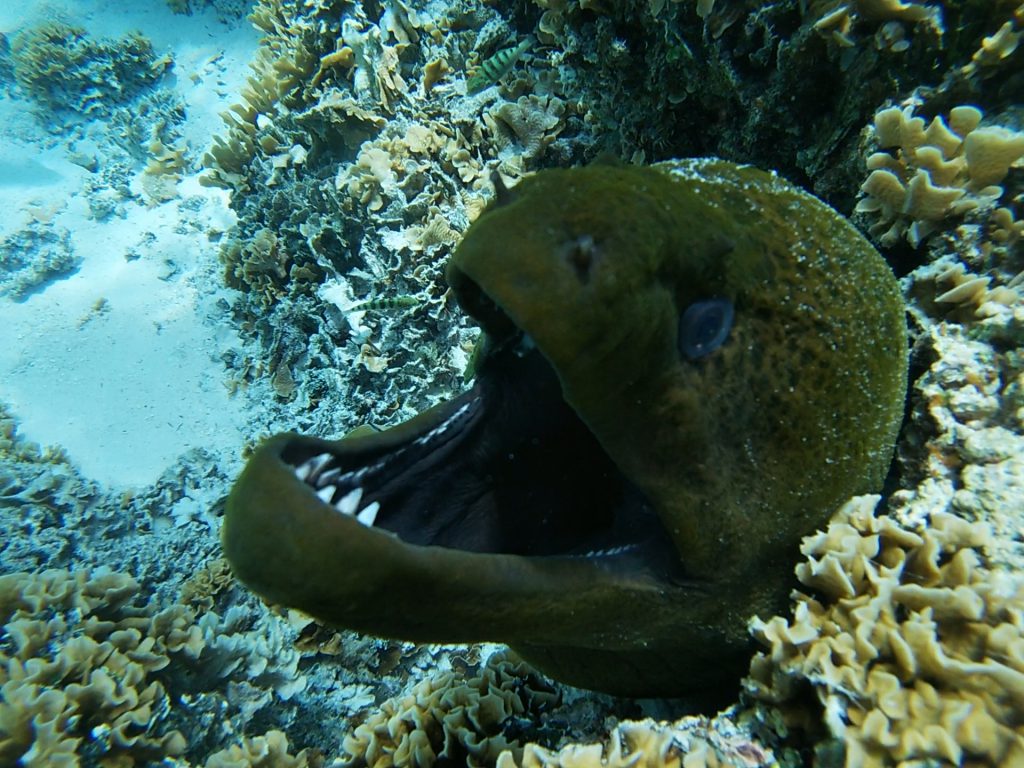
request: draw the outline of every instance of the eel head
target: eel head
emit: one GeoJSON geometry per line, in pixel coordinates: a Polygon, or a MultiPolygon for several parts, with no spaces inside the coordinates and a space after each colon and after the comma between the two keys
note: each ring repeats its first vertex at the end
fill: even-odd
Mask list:
{"type": "Polygon", "coordinates": [[[906,336],[900,292],[885,262],[849,224],[823,203],[767,173],[718,161],[688,161],[643,168],[597,166],[540,172],[501,197],[467,232],[448,266],[448,279],[461,305],[485,330],[474,383],[466,392],[394,428],[334,441],[283,433],[258,448],[229,496],[223,546],[238,578],[269,600],[298,608],[327,623],[382,636],[425,642],[505,641],[542,669],[569,683],[624,695],[704,695],[710,703],[727,696],[750,656],[745,624],[753,613],[771,614],[785,607],[800,538],[816,529],[850,495],[878,489],[890,462],[906,385],[906,336]]]}

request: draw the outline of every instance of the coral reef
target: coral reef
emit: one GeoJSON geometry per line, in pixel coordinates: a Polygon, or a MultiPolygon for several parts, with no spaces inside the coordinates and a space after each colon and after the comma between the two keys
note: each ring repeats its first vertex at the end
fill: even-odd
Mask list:
{"type": "Polygon", "coordinates": [[[1024,32],[1024,4],[1019,4],[1013,12],[1011,17],[1007,20],[993,33],[984,37],[979,46],[972,56],[971,61],[962,68],[961,73],[966,76],[979,76],[983,78],[994,76],[1005,66],[1009,64],[1018,50],[1021,37],[1024,32]]]}
{"type": "Polygon", "coordinates": [[[143,89],[157,81],[171,64],[170,57],[156,55],[149,40],[138,34],[131,34],[120,40],[95,40],[89,37],[84,29],[57,22],[50,22],[21,32],[15,36],[11,45],[11,59],[16,80],[26,93],[47,109],[68,111],[82,115],[102,114],[133,97],[143,89]]]}
{"type": "Polygon", "coordinates": [[[804,540],[802,551],[808,560],[797,567],[797,577],[815,596],[798,594],[793,619],[754,620],[753,632],[768,649],[754,658],[747,688],[754,697],[781,708],[783,721],[790,729],[807,725],[807,712],[798,702],[803,689],[814,691],[830,736],[845,745],[847,766],[884,766],[924,760],[936,765],[1012,766],[1024,760],[1024,731],[1019,718],[1024,694],[1024,666],[1021,613],[1024,602],[1024,583],[1017,574],[994,574],[985,565],[984,551],[991,541],[990,529],[938,511],[931,513],[926,526],[905,527],[892,518],[873,514],[879,497],[861,497],[846,504],[826,530],[804,540]]]}
{"type": "Polygon", "coordinates": [[[496,765],[500,768],[554,768],[561,766],[624,768],[638,766],[649,768],[766,768],[777,765],[772,754],[724,716],[714,720],[691,716],[674,722],[626,721],[615,726],[602,742],[561,744],[556,749],[533,740],[564,742],[564,733],[545,724],[548,719],[558,723],[557,706],[559,695],[547,688],[530,668],[506,652],[492,655],[478,672],[466,671],[464,678],[451,673],[434,674],[416,685],[409,693],[393,698],[344,738],[342,764],[351,768],[429,767],[450,762],[472,766],[496,765]]]}
{"type": "Polygon", "coordinates": [[[0,679],[3,701],[0,705],[0,761],[28,766],[75,765],[86,759],[118,760],[123,766],[144,763],[164,755],[181,755],[187,743],[183,733],[168,728],[165,722],[171,704],[163,684],[154,676],[180,654],[196,659],[202,647],[202,635],[186,608],[178,606],[157,613],[136,604],[141,586],[128,576],[107,571],[79,572],[48,570],[38,574],[17,573],[0,576],[0,619],[6,639],[0,652],[0,679]]]}
{"type": "Polygon", "coordinates": [[[364,404],[341,428],[412,415],[458,385],[475,332],[450,310],[440,269],[461,231],[483,207],[492,169],[511,182],[550,157],[567,154],[559,147],[572,123],[572,107],[563,99],[524,94],[518,80],[503,86],[521,91],[508,101],[493,87],[468,100],[464,85],[470,59],[484,60],[509,41],[509,28],[489,9],[474,10],[472,26],[466,27],[461,7],[420,13],[395,3],[383,9],[376,25],[360,11],[342,13],[335,2],[297,12],[268,0],[257,6],[252,20],[266,35],[242,100],[227,114],[227,130],[206,154],[204,182],[234,189],[242,218],[238,234],[226,243],[223,253],[229,283],[244,291],[236,306],[267,353],[259,371],[238,359],[241,382],[259,381],[276,401],[309,409],[308,420],[338,429],[329,409],[343,402],[364,404]],[[362,301],[414,296],[418,303],[407,312],[383,315],[352,309],[362,301]],[[327,392],[328,369],[355,371],[341,382],[344,392],[327,392]],[[293,326],[295,314],[307,318],[303,335],[271,330],[293,326]],[[380,389],[380,397],[368,400],[357,393],[380,389]]]}
{"type": "Polygon", "coordinates": [[[243,738],[242,743],[214,753],[203,763],[203,768],[320,768],[324,761],[312,750],[304,749],[294,756],[289,753],[287,736],[281,731],[273,730],[260,737],[243,738]]]}
{"type": "Polygon", "coordinates": [[[37,221],[23,230],[7,237],[0,244],[0,296],[6,295],[16,301],[24,300],[35,291],[41,290],[50,282],[73,273],[82,260],[76,257],[69,230],[59,229],[37,221]]]}
{"type": "Polygon", "coordinates": [[[771,174],[721,161],[703,160],[634,167],[601,166],[541,171],[515,187],[515,203],[490,209],[466,231],[446,270],[455,298],[493,342],[471,390],[392,429],[333,442],[288,431],[263,441],[228,498],[221,541],[237,578],[266,599],[305,611],[330,625],[420,642],[506,641],[542,670],[567,683],[626,696],[695,694],[719,700],[747,664],[746,615],[785,606],[790,566],[800,540],[852,493],[881,488],[902,414],[907,377],[903,298],[887,264],[851,225],[823,203],[771,174]],[[693,338],[687,318],[696,317],[704,334],[718,327],[705,299],[718,294],[729,313],[715,344],[693,338]],[[430,584],[430,597],[392,594],[386,585],[403,580],[430,584]],[[620,531],[619,519],[641,520],[654,515],[644,536],[620,531]],[[706,450],[714,452],[717,472],[692,474],[706,450]],[[698,594],[681,582],[699,578],[707,588],[698,594]],[[618,384],[621,371],[632,371],[627,395],[618,384]],[[744,441],[734,440],[734,422],[744,424],[744,441]],[[593,353],[594,338],[611,340],[593,353]],[[785,311],[796,296],[802,311],[785,311]]]}
{"type": "Polygon", "coordinates": [[[525,745],[520,758],[510,751],[503,752],[497,760],[496,768],[771,768],[778,765],[772,753],[735,726],[725,716],[714,719],[688,717],[675,722],[627,721],[619,724],[609,733],[603,743],[568,744],[557,750],[548,749],[532,743],[525,745]]]}
{"type": "Polygon", "coordinates": [[[511,749],[516,756],[521,755],[521,746],[508,733],[511,723],[536,724],[558,700],[557,694],[522,662],[501,654],[494,654],[477,674],[463,678],[450,673],[423,680],[406,695],[385,702],[380,709],[345,737],[342,747],[345,756],[342,763],[348,768],[387,768],[406,766],[428,768],[438,762],[480,766],[493,765],[505,750],[511,749]]]}
{"type": "MultiPolygon", "coordinates": [[[[319,8],[285,13],[278,4],[263,2],[256,17],[272,41],[250,89],[255,100],[234,110],[247,124],[225,136],[228,165],[208,156],[209,174],[235,191],[241,227],[224,252],[234,285],[245,291],[235,310],[260,349],[234,363],[254,398],[271,394],[276,422],[286,413],[320,434],[340,434],[359,422],[382,423],[408,417],[457,384],[475,335],[451,315],[437,266],[483,206],[495,171],[508,185],[541,166],[576,164],[605,149],[634,161],[683,154],[714,154],[773,167],[850,212],[870,171],[889,170],[904,187],[879,235],[895,230],[883,246],[903,274],[918,337],[911,429],[900,447],[902,475],[893,502],[909,513],[939,508],[992,521],[1006,543],[1017,523],[1006,502],[1017,475],[1015,410],[1021,319],[1014,278],[1022,269],[1019,173],[1013,168],[1000,182],[971,181],[963,138],[952,128],[968,103],[985,107],[980,137],[1022,129],[1012,110],[1020,2],[852,2],[601,3],[545,0],[528,9],[394,4],[380,10],[359,5],[340,20],[319,8]],[[959,144],[936,145],[942,164],[903,152],[900,144],[883,153],[860,129],[893,102],[889,117],[935,138],[941,124],[959,144]],[[538,42],[495,87],[467,94],[466,82],[476,67],[532,33],[538,42]],[[947,186],[928,175],[929,186],[961,188],[959,208],[928,218],[902,210],[917,192],[932,193],[917,171],[957,170],[947,186]],[[385,314],[372,308],[397,297],[415,297],[420,304],[385,314]],[[425,339],[430,345],[422,357],[409,352],[425,339]],[[270,232],[278,252],[260,251],[270,232]],[[905,256],[910,236],[920,248],[905,256]],[[323,369],[343,371],[338,382],[323,369]]],[[[1003,562],[1019,556],[1016,545],[1001,544],[1003,562]]],[[[881,205],[861,221],[880,224],[881,205]]]]}
{"type": "Polygon", "coordinates": [[[97,485],[81,477],[61,449],[41,446],[18,435],[16,422],[8,406],[0,402],[0,512],[0,557],[6,570],[28,569],[34,570],[46,564],[68,564],[77,543],[75,532],[66,530],[66,521],[82,522],[96,498],[103,496],[97,485]]]}
{"type": "Polygon", "coordinates": [[[856,211],[875,214],[877,219],[868,230],[884,245],[891,245],[903,234],[914,248],[947,221],[983,206],[993,208],[1005,192],[1000,186],[1010,169],[1024,157],[1024,134],[998,126],[979,127],[983,116],[981,110],[970,106],[958,106],[950,111],[948,121],[937,115],[927,126],[923,118],[914,116],[912,107],[888,107],[875,114],[872,134],[879,148],[896,152],[875,152],[867,158],[868,178],[861,187],[866,197],[857,204],[856,211]]]}
{"type": "Polygon", "coordinates": [[[988,563],[1008,570],[1017,567],[1024,554],[1019,535],[1020,515],[1012,500],[1024,491],[1024,464],[1021,459],[1024,444],[1024,405],[1022,385],[1024,362],[1018,344],[1005,350],[980,339],[985,332],[1005,340],[1006,324],[1020,329],[1022,316],[1019,306],[1012,312],[982,320],[972,334],[955,325],[930,329],[919,343],[920,356],[929,362],[914,385],[913,408],[898,455],[909,487],[896,491],[891,498],[892,513],[912,525],[922,525],[932,510],[952,513],[971,521],[984,521],[997,533],[985,551],[988,563]]]}
{"type": "Polygon", "coordinates": [[[875,41],[895,53],[902,53],[911,46],[906,38],[907,30],[903,25],[926,25],[929,33],[938,36],[943,32],[941,5],[897,0],[854,0],[837,5],[814,22],[814,29],[830,38],[838,45],[848,47],[856,45],[859,29],[882,22],[885,35],[876,35],[875,41]]]}
{"type": "Polygon", "coordinates": [[[177,14],[191,15],[206,7],[212,7],[218,18],[225,23],[232,23],[236,22],[252,10],[253,0],[166,0],[167,4],[172,11],[177,14]]]}
{"type": "MultiPolygon", "coordinates": [[[[4,640],[0,648],[0,761],[30,766],[73,765],[95,761],[132,765],[200,751],[202,745],[183,735],[196,727],[190,717],[210,716],[199,703],[209,691],[227,688],[227,698],[246,722],[273,701],[286,701],[304,688],[307,680],[297,670],[299,655],[277,621],[267,623],[251,632],[248,612],[236,605],[223,618],[211,610],[198,616],[190,607],[173,602],[162,608],[143,593],[140,583],[128,575],[104,569],[68,571],[52,569],[35,573],[13,573],[0,576],[0,617],[4,640]]],[[[287,743],[268,735],[269,747],[257,739],[246,747],[254,756],[261,751],[282,754],[287,743]]]]}
{"type": "MultiPolygon", "coordinates": [[[[1022,172],[1013,166],[1002,180],[984,185],[970,177],[966,147],[930,140],[955,125],[966,104],[985,112],[975,131],[1020,132],[1024,7],[1019,0],[779,0],[628,0],[540,0],[530,3],[168,0],[182,12],[208,7],[234,23],[252,6],[265,39],[250,82],[208,155],[204,181],[230,189],[240,226],[224,240],[224,269],[235,293],[217,321],[237,323],[250,341],[224,357],[238,394],[257,405],[253,433],[294,425],[325,436],[343,434],[356,424],[400,421],[458,389],[478,332],[455,311],[440,267],[489,199],[495,174],[508,186],[542,167],[580,165],[604,151],[633,162],[711,154],[774,169],[846,212],[874,198],[857,222],[887,238],[881,249],[903,278],[915,342],[909,415],[887,501],[890,523],[847,523],[844,541],[863,548],[878,524],[882,555],[905,560],[904,573],[928,560],[916,541],[951,541],[961,564],[978,554],[967,587],[1008,584],[1002,573],[1022,563],[1019,500],[1024,492],[1024,341],[1022,172]],[[494,86],[467,93],[474,69],[533,34],[538,42],[494,86]],[[912,152],[876,146],[875,115],[927,136],[912,152]],[[980,553],[943,514],[984,522],[995,532],[980,553]],[[902,198],[888,177],[889,205],[860,185],[878,169],[898,177],[902,198]]],[[[97,730],[98,741],[126,760],[219,766],[319,765],[365,711],[448,663],[452,650],[419,648],[326,631],[304,617],[279,618],[245,597],[219,564],[214,537],[233,464],[200,451],[181,458],[155,485],[109,494],[80,475],[59,449],[43,448],[18,437],[10,413],[0,412],[0,556],[6,574],[57,564],[81,573],[101,562],[134,573],[140,586],[124,607],[141,607],[139,643],[162,642],[151,618],[179,601],[189,605],[206,644],[197,660],[178,650],[159,671],[133,659],[145,674],[135,693],[154,683],[150,724],[97,730]],[[173,758],[175,730],[189,737],[188,752],[173,758]]],[[[88,174],[83,192],[96,221],[123,215],[134,199],[158,203],[193,169],[178,128],[185,116],[167,88],[149,89],[169,63],[138,37],[101,42],[64,23],[0,35],[0,88],[35,99],[45,117],[104,116],[111,144],[93,147],[68,133],[88,174]]],[[[795,748],[815,750],[822,766],[846,760],[834,736],[841,732],[873,759],[896,764],[898,750],[946,750],[925,760],[992,764],[1000,738],[1016,739],[1021,705],[967,685],[952,691],[958,648],[928,645],[916,678],[903,679],[897,656],[860,657],[871,628],[862,621],[830,668],[868,686],[869,698],[853,698],[807,672],[802,646],[775,643],[792,654],[785,683],[810,695],[781,702],[789,732],[774,718],[776,753],[796,765],[795,748]],[[899,707],[926,721],[927,748],[908,737],[899,707]],[[898,685],[871,668],[889,665],[898,685]]],[[[498,758],[506,763],[756,764],[763,754],[717,738],[733,731],[729,720],[622,726],[600,746],[604,715],[640,717],[631,704],[588,697],[572,715],[540,717],[543,735],[513,717],[488,735],[543,743],[498,758]]],[[[61,228],[34,225],[3,244],[6,294],[26,297],[50,278],[39,254],[63,271],[76,257],[61,228]]],[[[904,602],[886,601],[873,584],[849,577],[864,593],[854,598],[806,597],[852,626],[863,614],[842,613],[844,599],[864,600],[901,626],[930,608],[909,602],[912,584],[881,580],[904,602]]],[[[937,631],[1005,643],[1007,666],[1018,661],[1019,626],[960,616],[978,602],[956,596],[951,615],[931,613],[937,631]]],[[[49,764],[94,761],[87,738],[46,711],[40,721],[69,728],[51,733],[49,764]]],[[[829,540],[814,561],[857,570],[865,558],[835,556],[829,540]]],[[[133,720],[132,713],[79,697],[95,717],[133,720]]],[[[77,626],[73,610],[43,608],[39,615],[77,626]]],[[[41,701],[65,706],[68,688],[57,683],[41,701]]],[[[930,578],[951,580],[957,572],[941,559],[930,578]]],[[[33,742],[23,727],[3,759],[33,742]]],[[[75,652],[56,642],[47,666],[75,652]]],[[[16,632],[8,632],[1,650],[10,659],[16,632]]],[[[421,743],[406,720],[405,743],[421,743]]],[[[148,255],[142,235],[130,256],[148,255]]]]}

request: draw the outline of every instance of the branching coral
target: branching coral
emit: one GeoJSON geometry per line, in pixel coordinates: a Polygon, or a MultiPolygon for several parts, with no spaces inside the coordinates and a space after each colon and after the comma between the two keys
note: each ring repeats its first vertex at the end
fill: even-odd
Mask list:
{"type": "Polygon", "coordinates": [[[936,511],[927,526],[913,530],[873,511],[879,497],[859,497],[846,504],[826,530],[806,538],[800,550],[808,559],[797,567],[797,578],[818,597],[798,593],[793,619],[754,620],[751,629],[767,650],[754,658],[746,688],[757,698],[781,708],[787,725],[795,726],[810,715],[797,704],[801,690],[813,690],[829,733],[846,745],[846,766],[867,768],[929,761],[934,765],[1009,766],[1024,762],[1024,621],[1024,581],[1014,575],[993,573],[985,567],[983,552],[991,537],[989,527],[936,511]]]}

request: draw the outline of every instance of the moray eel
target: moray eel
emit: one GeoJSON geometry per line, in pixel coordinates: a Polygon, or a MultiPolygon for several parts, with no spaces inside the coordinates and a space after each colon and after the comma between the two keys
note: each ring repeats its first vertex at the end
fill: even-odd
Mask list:
{"type": "Polygon", "coordinates": [[[820,201],[769,173],[713,159],[637,167],[595,166],[537,172],[499,199],[469,228],[449,263],[447,277],[460,304],[484,329],[486,342],[471,389],[397,427],[336,441],[286,434],[271,437],[255,452],[228,498],[222,545],[237,577],[269,601],[297,608],[328,624],[410,642],[505,642],[551,676],[574,685],[627,696],[719,696],[731,694],[750,657],[747,620],[785,610],[800,539],[816,529],[851,495],[879,490],[890,462],[906,394],[907,348],[904,309],[896,281],[883,259],[847,221],[820,201]]]}

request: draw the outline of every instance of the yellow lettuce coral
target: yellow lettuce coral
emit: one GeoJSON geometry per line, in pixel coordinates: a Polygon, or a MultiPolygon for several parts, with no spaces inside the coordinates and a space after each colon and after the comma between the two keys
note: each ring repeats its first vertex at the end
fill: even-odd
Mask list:
{"type": "Polygon", "coordinates": [[[262,736],[252,737],[243,737],[241,744],[235,745],[210,755],[203,768],[312,768],[323,765],[323,760],[310,750],[304,749],[294,756],[290,754],[287,736],[282,731],[272,730],[262,736]]]}
{"type": "Polygon", "coordinates": [[[672,723],[651,720],[622,722],[612,730],[605,743],[569,744],[558,750],[550,750],[531,743],[524,748],[522,758],[517,761],[509,750],[500,755],[496,768],[757,768],[777,765],[773,755],[722,718],[712,721],[702,717],[688,717],[672,723]]]}
{"type": "Polygon", "coordinates": [[[357,727],[342,743],[347,757],[342,763],[348,768],[390,768],[401,765],[428,768],[440,760],[473,766],[492,765],[503,751],[512,750],[518,760],[522,746],[502,730],[509,718],[522,717],[535,719],[559,697],[524,663],[504,654],[495,654],[476,676],[465,679],[449,673],[426,679],[415,686],[409,694],[386,701],[378,712],[357,727]]]}
{"type": "Polygon", "coordinates": [[[808,560],[797,567],[797,577],[819,597],[799,593],[793,619],[754,620],[751,629],[767,650],[755,656],[746,687],[758,699],[779,706],[787,723],[794,726],[809,715],[796,704],[800,690],[813,689],[831,735],[846,744],[845,766],[861,768],[902,765],[962,766],[1024,765],[1024,581],[1019,576],[993,573],[984,566],[983,550],[991,536],[987,526],[934,512],[928,526],[912,530],[887,517],[873,515],[878,496],[855,498],[842,508],[826,531],[805,538],[801,550],[808,560]]]}
{"type": "Polygon", "coordinates": [[[161,683],[150,678],[150,674],[169,665],[171,655],[179,652],[196,659],[204,642],[190,610],[179,604],[156,613],[134,604],[141,586],[128,575],[101,570],[77,572],[50,570],[37,574],[17,573],[0,576],[0,620],[6,640],[0,652],[0,764],[31,767],[78,766],[85,753],[129,766],[155,758],[182,754],[187,742],[182,734],[161,725],[170,703],[161,683]]]}

